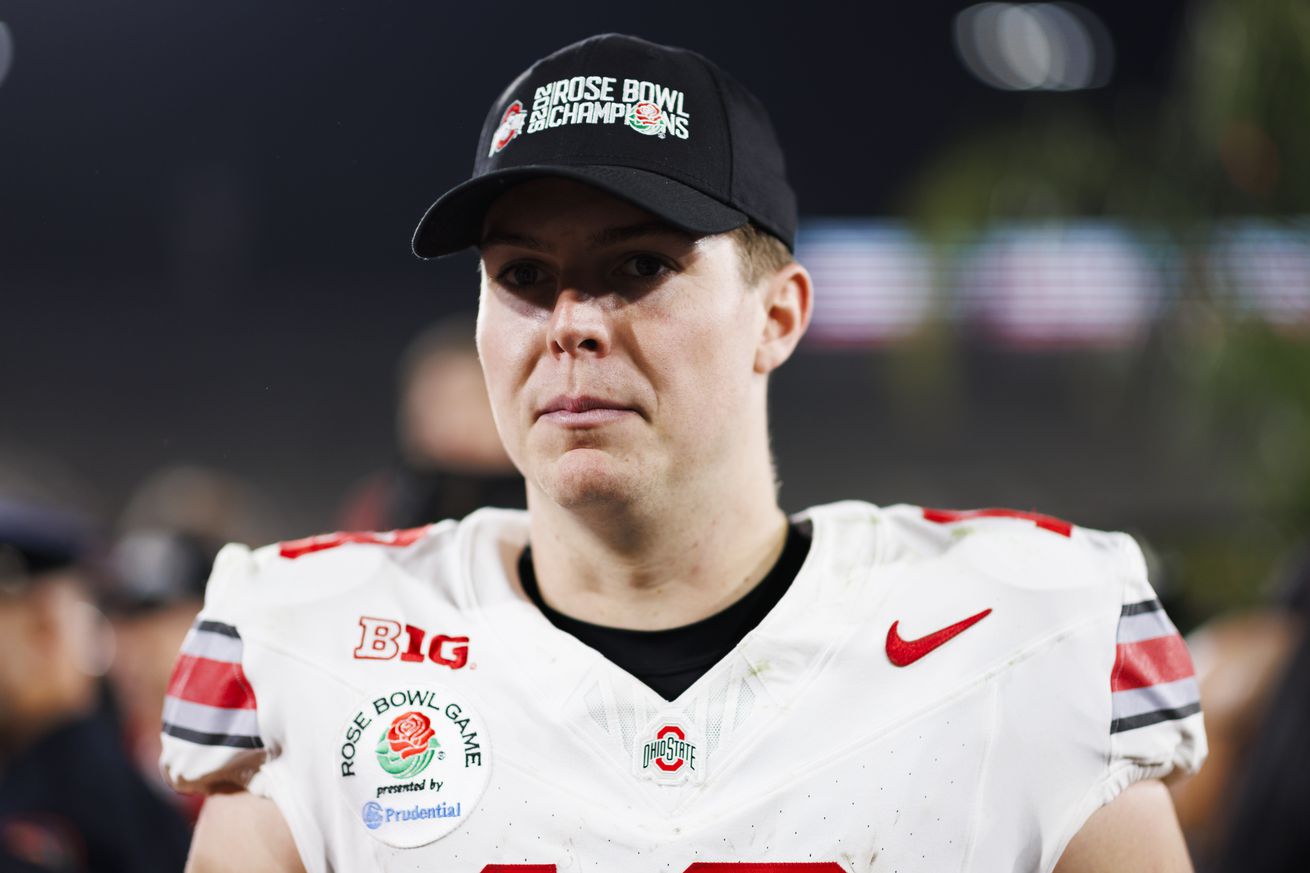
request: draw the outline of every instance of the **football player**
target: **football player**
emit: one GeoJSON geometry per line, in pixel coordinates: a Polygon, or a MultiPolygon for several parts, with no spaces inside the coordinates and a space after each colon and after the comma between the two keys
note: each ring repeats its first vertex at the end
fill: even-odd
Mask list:
{"type": "Polygon", "coordinates": [[[192,870],[366,870],[816,873],[910,870],[1186,870],[1190,867],[1162,776],[1197,768],[1206,750],[1188,652],[1152,592],[1135,542],[1033,513],[837,503],[786,516],[779,508],[767,426],[767,379],[792,354],[811,316],[811,278],[792,258],[797,209],[764,107],[737,82],[701,55],[609,34],[569,46],[532,65],[496,101],[482,127],[473,177],[438,199],[418,228],[413,246],[425,258],[477,247],[482,271],[477,341],[497,428],[527,487],[528,511],[483,509],[464,519],[401,532],[332,534],[251,551],[230,545],[218,559],[203,612],[183,647],[164,714],[164,770],[178,789],[211,793],[193,843],[192,870]]]}

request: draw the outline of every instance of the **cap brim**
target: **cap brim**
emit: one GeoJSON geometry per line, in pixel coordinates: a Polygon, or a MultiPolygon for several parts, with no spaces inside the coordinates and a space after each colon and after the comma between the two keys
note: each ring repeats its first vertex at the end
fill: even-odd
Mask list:
{"type": "Polygon", "coordinates": [[[491,204],[508,189],[531,178],[561,177],[585,183],[632,203],[674,226],[692,233],[703,234],[722,233],[744,225],[749,220],[747,215],[694,188],[656,173],[623,166],[600,166],[528,165],[505,169],[479,176],[451,189],[430,207],[419,224],[413,239],[413,251],[421,258],[441,257],[477,245],[481,238],[483,219],[491,204]]]}

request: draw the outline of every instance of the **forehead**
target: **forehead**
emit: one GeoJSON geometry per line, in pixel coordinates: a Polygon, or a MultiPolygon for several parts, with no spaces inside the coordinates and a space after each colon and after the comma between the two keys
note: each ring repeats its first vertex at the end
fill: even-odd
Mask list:
{"type": "Polygon", "coordinates": [[[513,187],[494,202],[484,218],[480,246],[485,247],[496,243],[523,240],[542,241],[580,239],[595,239],[606,231],[625,228],[632,234],[650,235],[665,234],[693,241],[695,237],[668,224],[642,208],[590,185],[563,178],[544,178],[526,182],[513,187]]]}

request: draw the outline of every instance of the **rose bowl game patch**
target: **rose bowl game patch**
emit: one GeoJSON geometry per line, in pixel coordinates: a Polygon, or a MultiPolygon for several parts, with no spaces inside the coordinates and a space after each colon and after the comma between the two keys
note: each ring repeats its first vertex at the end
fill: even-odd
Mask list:
{"type": "Polygon", "coordinates": [[[383,687],[353,709],[341,731],[335,766],[343,797],[364,829],[380,842],[399,848],[412,848],[435,841],[456,829],[474,810],[490,778],[489,744],[482,720],[468,704],[437,685],[409,684],[383,687]]]}

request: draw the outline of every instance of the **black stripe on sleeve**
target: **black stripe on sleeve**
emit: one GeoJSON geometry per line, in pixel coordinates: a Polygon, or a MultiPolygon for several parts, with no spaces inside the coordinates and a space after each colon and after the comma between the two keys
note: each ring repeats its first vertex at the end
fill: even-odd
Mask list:
{"type": "Polygon", "coordinates": [[[1201,707],[1199,701],[1174,709],[1163,709],[1122,718],[1115,719],[1111,722],[1110,733],[1114,733],[1131,730],[1155,724],[1164,721],[1182,719],[1199,712],[1201,707]]]}
{"type": "Polygon", "coordinates": [[[1121,616],[1127,616],[1150,612],[1158,611],[1162,609],[1162,605],[1158,599],[1147,600],[1123,605],[1121,612],[1121,616]]]}
{"type": "Polygon", "coordinates": [[[210,620],[201,620],[196,622],[194,626],[197,630],[210,632],[219,634],[240,640],[240,635],[236,627],[228,624],[210,620]]]}
{"type": "Polygon", "coordinates": [[[162,726],[163,733],[190,742],[202,745],[255,749],[264,748],[262,741],[258,736],[216,734],[197,731],[164,722],[162,726]]]}

